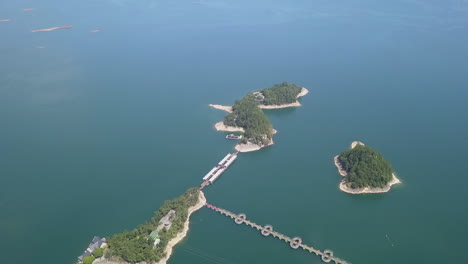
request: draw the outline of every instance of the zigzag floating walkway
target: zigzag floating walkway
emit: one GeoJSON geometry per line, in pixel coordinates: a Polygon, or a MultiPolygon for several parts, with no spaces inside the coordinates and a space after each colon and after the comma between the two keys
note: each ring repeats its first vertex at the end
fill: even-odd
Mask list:
{"type": "Polygon", "coordinates": [[[301,249],[306,250],[319,256],[321,256],[322,261],[328,263],[332,261],[338,264],[351,264],[344,260],[338,258],[334,256],[333,251],[326,249],[328,250],[321,251],[312,247],[302,243],[302,238],[298,237],[291,238],[278,232],[274,231],[272,226],[268,225],[262,226],[248,220],[247,219],[245,214],[238,214],[238,215],[224,209],[214,206],[210,204],[206,203],[205,206],[215,211],[234,219],[236,224],[245,224],[254,228],[261,231],[261,234],[266,237],[270,235],[283,241],[289,243],[290,247],[294,249],[303,248],[301,249]]]}

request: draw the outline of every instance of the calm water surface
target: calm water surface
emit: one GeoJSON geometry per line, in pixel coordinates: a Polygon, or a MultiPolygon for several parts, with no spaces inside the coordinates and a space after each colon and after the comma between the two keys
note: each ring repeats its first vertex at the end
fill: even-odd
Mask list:
{"type": "MultiPolygon", "coordinates": [[[[291,236],[300,235],[304,242],[320,249],[332,248],[335,254],[353,263],[408,264],[431,263],[467,263],[466,240],[468,233],[467,187],[468,109],[468,61],[468,1],[399,0],[382,3],[368,0],[358,1],[243,1],[209,0],[195,1],[120,0],[44,1],[1,1],[0,18],[12,21],[0,23],[0,55],[0,250],[2,263],[74,263],[94,235],[106,236],[133,228],[151,217],[164,200],[176,197],[189,187],[198,185],[202,176],[235,145],[211,127],[223,117],[223,112],[208,108],[209,103],[230,104],[250,91],[285,81],[293,82],[308,88],[311,94],[302,99],[303,108],[266,111],[278,132],[274,146],[258,152],[240,155],[236,163],[205,193],[211,203],[235,212],[243,212],[258,224],[272,224],[276,230],[291,236]],[[339,178],[331,158],[348,147],[353,140],[359,140],[377,149],[389,160],[404,183],[388,194],[351,196],[337,190],[339,178]],[[34,33],[29,30],[73,24],[73,29],[34,33]],[[23,8],[35,8],[30,12],[22,12],[23,8]]],[[[193,215],[189,236],[175,251],[170,264],[227,263],[321,263],[319,258],[299,250],[295,251],[275,239],[262,237],[257,233],[205,208],[193,215]]]]}

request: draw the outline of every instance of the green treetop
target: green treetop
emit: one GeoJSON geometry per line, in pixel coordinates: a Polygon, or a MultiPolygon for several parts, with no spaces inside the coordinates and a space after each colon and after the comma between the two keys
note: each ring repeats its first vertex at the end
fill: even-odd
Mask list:
{"type": "Polygon", "coordinates": [[[236,126],[244,128],[245,131],[243,139],[244,144],[248,140],[256,144],[267,144],[271,140],[272,136],[272,126],[269,120],[265,114],[257,105],[252,94],[249,94],[242,99],[236,101],[232,108],[233,112],[225,116],[224,124],[231,126],[236,126]]]}
{"type": "Polygon", "coordinates": [[[86,256],[88,257],[84,257],[83,260],[83,264],[91,264],[95,259],[95,257],[93,256],[86,256]]]}
{"type": "Polygon", "coordinates": [[[136,229],[113,235],[108,241],[109,248],[106,253],[106,257],[116,257],[131,263],[144,262],[158,262],[164,255],[164,251],[169,241],[177,235],[183,229],[184,223],[188,217],[188,208],[195,205],[198,201],[200,192],[198,188],[190,188],[181,196],[173,200],[165,201],[151,220],[137,227],[136,229]],[[148,236],[152,231],[158,229],[160,219],[167,214],[171,210],[175,210],[176,213],[171,217],[172,225],[167,231],[164,227],[159,233],[160,243],[154,248],[154,241],[148,236]]]}
{"type": "Polygon", "coordinates": [[[352,149],[344,151],[339,155],[339,160],[343,168],[349,175],[343,178],[348,184],[349,182],[351,188],[374,187],[379,187],[381,188],[387,185],[392,179],[393,170],[391,164],[386,160],[383,157],[379,152],[368,146],[358,145],[352,149]]]}
{"type": "Polygon", "coordinates": [[[302,88],[296,85],[286,82],[280,83],[282,84],[277,84],[270,88],[264,89],[260,91],[263,95],[264,99],[260,104],[269,105],[277,105],[294,103],[297,99],[297,95],[301,92],[302,88]]]}

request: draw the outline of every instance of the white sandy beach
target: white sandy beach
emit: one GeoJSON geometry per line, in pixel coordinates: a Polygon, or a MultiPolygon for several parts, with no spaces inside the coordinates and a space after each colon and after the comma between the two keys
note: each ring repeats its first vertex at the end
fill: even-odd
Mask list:
{"type": "Polygon", "coordinates": [[[302,105],[300,103],[296,101],[296,102],[288,104],[276,105],[259,105],[258,107],[262,109],[268,109],[266,110],[273,109],[279,109],[293,107],[298,107],[302,105]]]}
{"type": "Polygon", "coordinates": [[[274,144],[273,140],[272,140],[266,145],[259,145],[249,142],[246,144],[237,144],[235,147],[236,150],[240,152],[250,152],[257,151],[263,148],[270,146],[274,144]]]}
{"type": "MultiPolygon", "coordinates": [[[[354,194],[366,194],[381,193],[385,193],[391,190],[392,185],[403,183],[396,176],[393,172],[392,174],[392,180],[385,187],[381,188],[374,188],[366,187],[357,189],[353,189],[346,184],[344,180],[344,179],[340,182],[339,187],[340,190],[347,193],[354,194]]],[[[347,175],[347,172],[343,169],[338,159],[339,155],[334,156],[334,163],[337,168],[340,175],[344,177],[348,176],[347,175]]],[[[355,148],[358,145],[365,145],[364,143],[357,141],[353,141],[351,145],[351,149],[355,148]]]]}
{"type": "Polygon", "coordinates": [[[296,98],[299,98],[304,96],[308,94],[309,92],[309,90],[304,87],[302,87],[302,89],[300,93],[298,94],[296,98]]]}
{"type": "Polygon", "coordinates": [[[209,106],[219,110],[222,110],[227,112],[232,113],[232,106],[226,106],[215,104],[209,104],[209,106]]]}
{"type": "Polygon", "coordinates": [[[245,131],[242,127],[238,127],[226,126],[223,121],[219,121],[221,122],[217,122],[214,126],[217,131],[232,132],[245,132],[245,131]]]}
{"type": "MultiPolygon", "coordinates": [[[[271,141],[266,145],[259,145],[249,142],[246,144],[237,144],[235,147],[236,150],[240,152],[250,152],[257,151],[263,148],[273,145],[274,143],[273,139],[271,139],[271,141]]],[[[277,130],[276,130],[272,128],[272,135],[277,134],[277,130]]]]}
{"type": "Polygon", "coordinates": [[[365,146],[365,144],[359,141],[353,141],[351,144],[351,149],[355,148],[358,144],[359,145],[365,146]]]}

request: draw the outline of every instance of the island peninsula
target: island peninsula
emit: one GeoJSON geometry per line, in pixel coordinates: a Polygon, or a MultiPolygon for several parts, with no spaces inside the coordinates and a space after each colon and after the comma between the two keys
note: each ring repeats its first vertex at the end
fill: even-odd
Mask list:
{"type": "Polygon", "coordinates": [[[401,182],[396,176],[389,162],[385,160],[380,153],[358,141],[354,141],[351,145],[351,148],[334,157],[334,161],[339,173],[343,178],[339,185],[341,191],[352,194],[379,193],[384,193],[389,191],[393,185],[401,183],[401,182]]]}
{"type": "Polygon", "coordinates": [[[167,201],[162,205],[151,220],[139,226],[134,230],[116,234],[109,238],[107,238],[108,246],[104,251],[104,257],[94,260],[93,264],[119,264],[142,263],[165,264],[170,257],[174,246],[183,240],[189,229],[189,219],[192,213],[203,207],[206,203],[206,199],[202,191],[197,188],[190,188],[181,196],[173,200],[167,201]]]}
{"type": "Polygon", "coordinates": [[[224,120],[215,124],[216,131],[235,132],[240,132],[245,134],[236,146],[235,149],[240,152],[248,152],[255,151],[273,144],[273,135],[277,132],[273,128],[269,120],[262,109],[277,109],[302,106],[297,99],[308,94],[308,89],[289,83],[286,82],[274,85],[273,87],[252,92],[248,94],[240,100],[236,100],[234,106],[227,106],[210,104],[211,107],[228,112],[224,120]]]}

